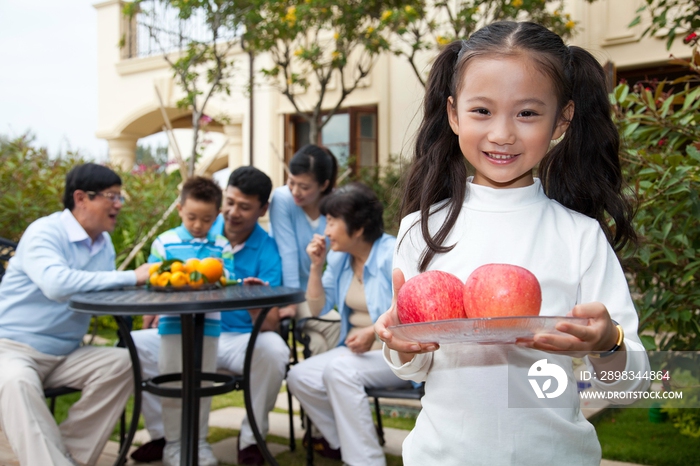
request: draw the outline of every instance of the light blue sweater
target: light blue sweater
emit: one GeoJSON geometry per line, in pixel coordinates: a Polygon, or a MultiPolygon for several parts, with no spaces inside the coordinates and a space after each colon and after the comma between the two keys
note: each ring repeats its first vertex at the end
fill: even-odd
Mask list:
{"type": "MultiPolygon", "coordinates": [[[[229,278],[235,279],[234,260],[231,245],[226,237],[215,233],[212,229],[205,238],[196,238],[182,225],[159,235],[153,243],[151,249],[151,253],[148,259],[148,263],[162,262],[167,260],[178,259],[184,262],[192,258],[203,259],[211,257],[223,259],[224,268],[229,278]]],[[[176,315],[160,315],[158,323],[158,333],[164,335],[181,334],[181,317],[176,315]]],[[[219,337],[221,332],[220,317],[220,312],[206,313],[204,325],[204,336],[219,337]]]]}
{"type": "MultiPolygon", "coordinates": [[[[393,292],[392,281],[392,263],[396,240],[394,236],[384,234],[375,241],[363,269],[363,280],[365,297],[371,321],[376,322],[380,315],[387,311],[391,305],[393,292]]],[[[325,303],[321,316],[337,305],[341,318],[341,330],[339,340],[339,346],[344,345],[345,339],[350,329],[349,317],[353,311],[345,303],[347,294],[354,274],[350,254],[342,252],[329,251],[327,257],[327,266],[323,274],[322,281],[325,294],[325,303]]]]}
{"type": "Polygon", "coordinates": [[[287,287],[300,288],[306,291],[311,263],[305,249],[315,234],[323,235],[326,227],[326,216],[320,216],[317,228],[312,227],[303,209],[295,204],[290,189],[286,185],[275,189],[273,195],[270,206],[270,214],[271,236],[275,239],[282,260],[283,278],[283,285],[287,287]]]}
{"type": "Polygon", "coordinates": [[[45,354],[65,355],[77,349],[89,325],[90,315],[69,312],[67,302],[72,294],[137,284],[134,271],[115,272],[115,253],[109,234],[103,233],[104,246],[91,255],[90,239],[69,211],[63,211],[64,219],[77,225],[70,236],[60,212],[38,219],[29,226],[21,238],[15,256],[10,260],[7,271],[0,284],[0,337],[24,343],[45,354]],[[81,230],[84,235],[74,233],[81,230]]]}

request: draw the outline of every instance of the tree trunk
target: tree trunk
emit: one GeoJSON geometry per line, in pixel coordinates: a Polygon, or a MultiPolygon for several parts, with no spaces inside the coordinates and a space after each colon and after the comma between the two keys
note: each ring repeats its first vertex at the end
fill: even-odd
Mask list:
{"type": "Polygon", "coordinates": [[[323,142],[319,140],[320,132],[321,128],[319,126],[319,122],[318,118],[313,118],[309,120],[309,142],[312,144],[319,145],[323,142]]]}
{"type": "Polygon", "coordinates": [[[192,118],[193,129],[192,148],[189,163],[188,178],[194,175],[195,171],[196,162],[197,154],[197,147],[199,134],[200,118],[201,113],[193,109],[192,118]]]}

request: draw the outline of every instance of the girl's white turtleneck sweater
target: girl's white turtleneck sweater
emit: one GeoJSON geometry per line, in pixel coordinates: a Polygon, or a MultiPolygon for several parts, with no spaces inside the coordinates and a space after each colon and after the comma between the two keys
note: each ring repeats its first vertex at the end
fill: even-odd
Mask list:
{"type": "MultiPolygon", "coordinates": [[[[511,345],[452,344],[443,346],[437,351],[416,356],[411,362],[401,365],[395,352],[384,347],[385,359],[400,378],[426,382],[421,412],[414,428],[402,445],[405,466],[522,465],[600,465],[601,451],[594,428],[582,415],[571,356],[548,353],[511,345]],[[564,368],[568,378],[567,390],[555,399],[537,400],[527,373],[533,363],[544,358],[564,368]]],[[[464,281],[477,267],[490,263],[507,263],[523,267],[536,274],[542,289],[541,316],[565,316],[576,304],[600,301],[606,306],[612,318],[624,327],[628,371],[644,371],[649,369],[648,359],[637,333],[638,319],[621,266],[599,225],[595,220],[566,208],[545,196],[539,179],[532,186],[512,189],[494,189],[469,183],[467,195],[456,223],[444,244],[456,246],[450,252],[435,256],[427,269],[450,272],[464,281]]],[[[393,267],[401,269],[407,280],[418,274],[419,259],[426,246],[418,223],[419,213],[412,213],[401,221],[393,267]]],[[[594,385],[613,391],[645,390],[649,383],[644,381],[621,380],[611,385],[593,381],[594,385]]],[[[429,227],[433,233],[445,222],[446,208],[430,216],[429,227]]]]}

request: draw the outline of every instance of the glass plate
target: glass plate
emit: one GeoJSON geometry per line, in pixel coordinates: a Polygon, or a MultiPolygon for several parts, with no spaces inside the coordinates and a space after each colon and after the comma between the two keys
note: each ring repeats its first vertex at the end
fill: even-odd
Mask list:
{"type": "Polygon", "coordinates": [[[435,342],[441,344],[456,343],[509,344],[525,340],[532,340],[533,336],[538,333],[555,334],[561,334],[555,329],[556,323],[565,321],[580,325],[587,325],[589,319],[572,317],[554,316],[521,316],[519,317],[505,317],[462,319],[455,319],[417,323],[405,324],[389,327],[390,331],[396,336],[402,339],[424,343],[435,342]]]}

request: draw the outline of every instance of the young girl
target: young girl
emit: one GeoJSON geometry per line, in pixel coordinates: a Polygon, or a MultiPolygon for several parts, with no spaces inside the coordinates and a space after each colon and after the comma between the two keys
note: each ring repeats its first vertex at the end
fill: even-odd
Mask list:
{"type": "MultiPolygon", "coordinates": [[[[490,263],[506,263],[525,267],[535,274],[542,286],[541,316],[572,316],[588,318],[588,325],[558,324],[559,335],[536,335],[533,341],[516,345],[444,345],[406,341],[393,335],[389,327],[399,324],[395,304],[378,320],[375,329],[385,344],[384,357],[398,376],[426,383],[422,409],[414,429],[403,444],[404,465],[481,465],[539,464],[600,465],[601,451],[594,428],[581,414],[570,352],[584,355],[590,370],[648,371],[648,360],[637,334],[638,320],[623,272],[611,245],[619,248],[636,237],[631,225],[632,208],[623,195],[618,153],[619,137],[611,119],[603,69],[585,49],[565,45],[559,36],[534,23],[498,22],[477,31],[468,40],[453,42],[440,53],[432,68],[424,102],[424,114],[403,199],[401,225],[393,264],[395,294],[405,280],[427,270],[446,270],[464,281],[477,267],[490,263]],[[568,388],[555,400],[534,397],[532,366],[543,359],[564,369],[568,388]],[[534,398],[528,409],[512,407],[534,398]],[[473,169],[473,177],[467,178],[465,159],[473,169]],[[532,176],[537,165],[539,178],[532,176]]],[[[646,380],[618,380],[610,384],[594,380],[595,385],[609,391],[646,390],[646,380]]]]}
{"type": "MultiPolygon", "coordinates": [[[[320,213],[319,206],[324,197],[333,191],[337,174],[337,161],[328,149],[311,144],[301,147],[290,160],[288,181],[286,185],[275,189],[270,206],[270,219],[272,235],[276,242],[282,259],[283,273],[283,286],[306,289],[311,266],[311,262],[306,252],[306,247],[315,234],[323,235],[326,225],[326,218],[320,213]]],[[[336,346],[339,335],[339,325],[309,321],[304,330],[311,339],[310,346],[313,354],[318,354],[336,346]]],[[[280,310],[280,317],[294,316],[300,319],[312,316],[305,302],[298,306],[294,305],[280,310]]],[[[339,316],[335,310],[322,317],[328,320],[338,320],[339,316]]]]}

